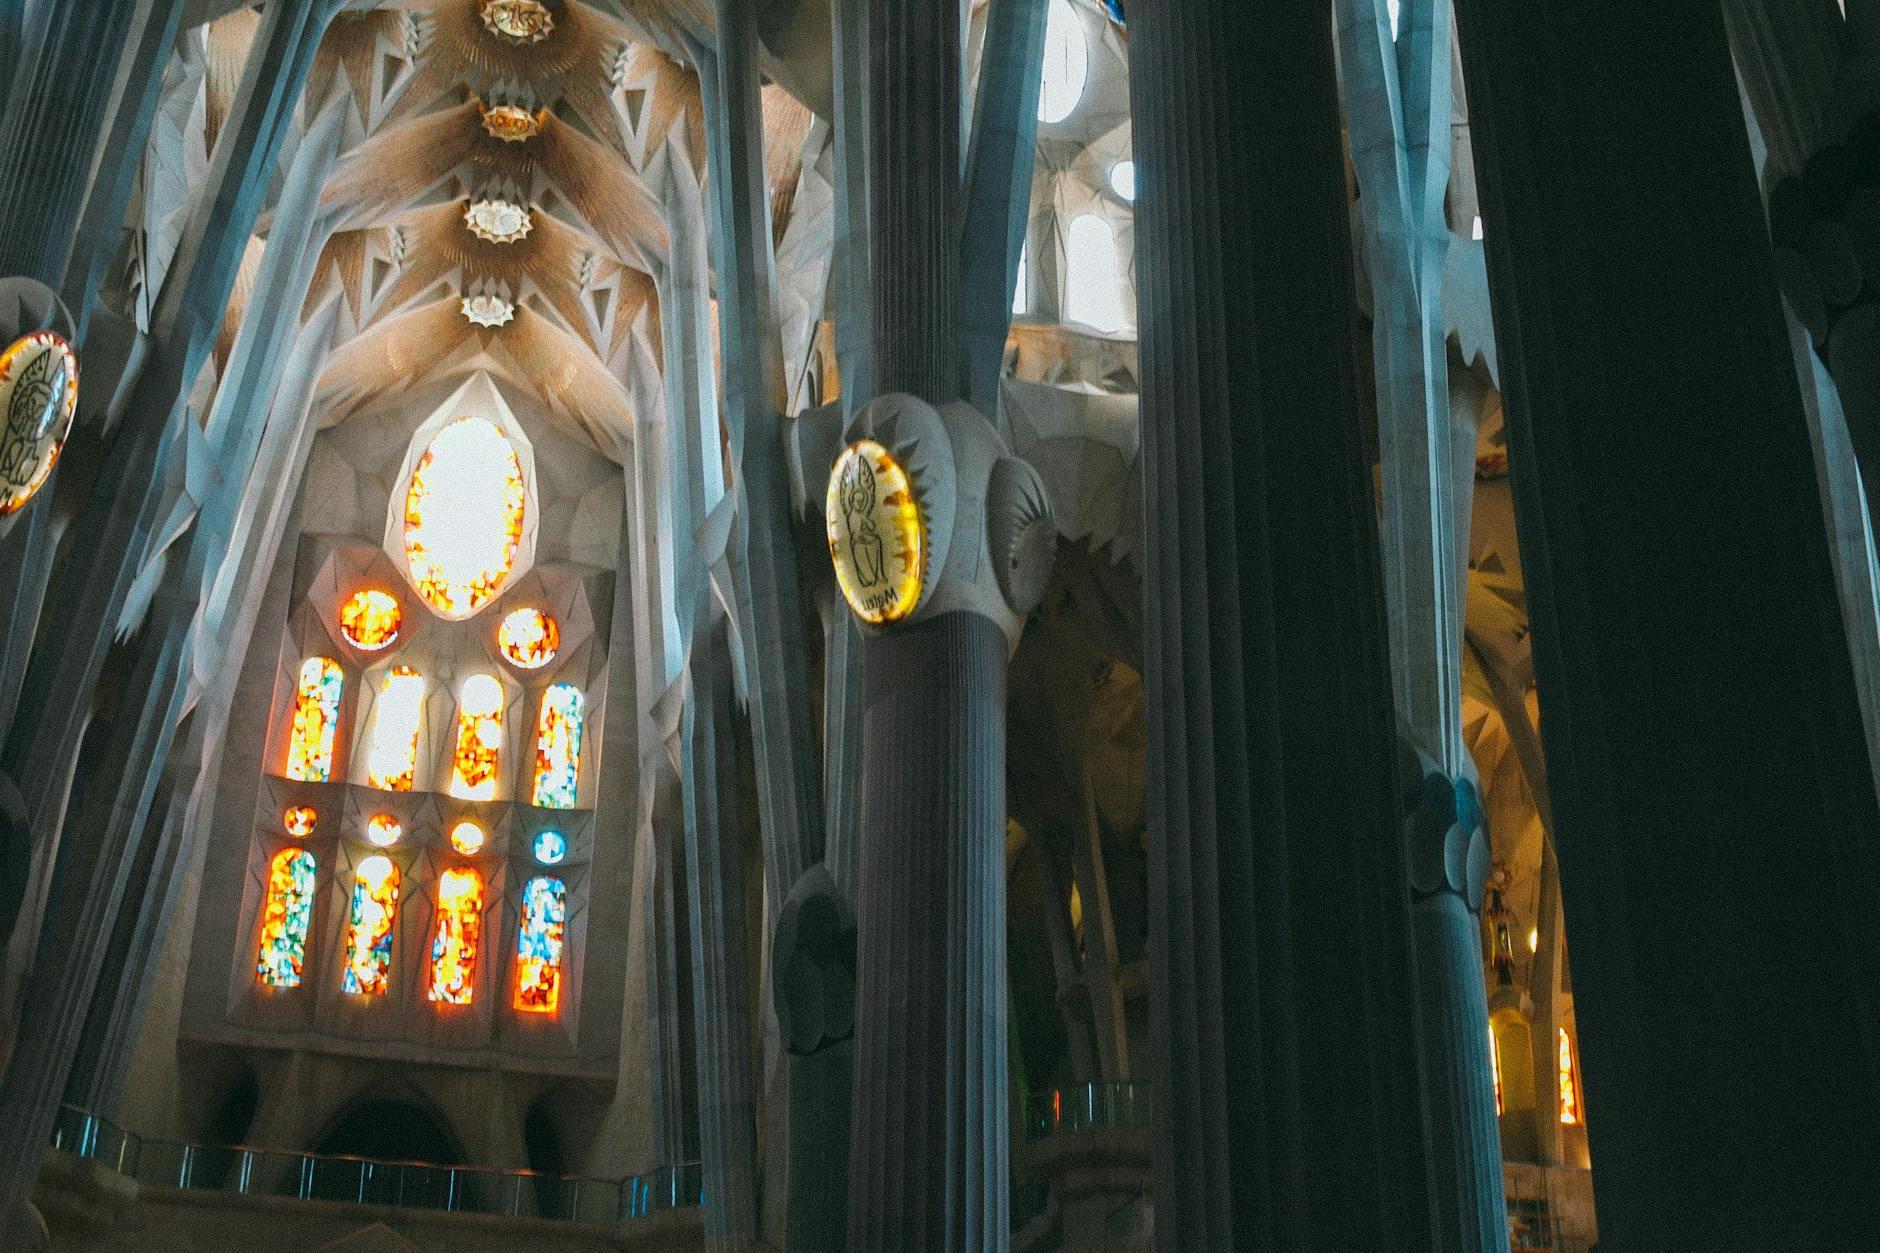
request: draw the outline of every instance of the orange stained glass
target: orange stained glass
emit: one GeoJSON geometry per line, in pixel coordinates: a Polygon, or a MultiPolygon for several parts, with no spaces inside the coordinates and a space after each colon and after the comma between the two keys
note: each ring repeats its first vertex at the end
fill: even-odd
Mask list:
{"type": "Polygon", "coordinates": [[[352,594],[339,610],[341,633],[353,645],[365,651],[377,651],[386,648],[397,639],[402,623],[402,610],[396,598],[381,589],[365,589],[352,594]]]}
{"type": "Polygon", "coordinates": [[[310,835],[317,823],[317,811],[311,806],[290,806],[285,811],[283,817],[283,825],[288,834],[296,838],[303,839],[310,835]]]}
{"type": "Polygon", "coordinates": [[[383,813],[371,815],[366,824],[367,838],[372,845],[383,848],[395,845],[402,835],[402,824],[393,816],[383,813]]]}
{"type": "Polygon", "coordinates": [[[398,665],[382,677],[374,710],[374,730],[368,753],[368,780],[371,786],[385,790],[408,791],[414,784],[419,734],[423,715],[425,680],[413,668],[398,665]]]}
{"type": "Polygon", "coordinates": [[[431,981],[427,999],[435,1003],[470,1004],[474,996],[474,981],[480,945],[484,884],[479,872],[471,868],[452,868],[444,871],[438,881],[436,914],[431,949],[431,981]]]}
{"type": "Polygon", "coordinates": [[[514,566],[524,536],[527,490],[519,454],[501,429],[487,419],[466,416],[437,432],[414,470],[405,498],[403,538],[412,583],[422,598],[443,617],[467,619],[494,597],[514,566]]]}
{"type": "Polygon", "coordinates": [[[313,854],[300,847],[289,847],[276,854],[270,865],[256,965],[256,982],[266,987],[295,987],[301,983],[315,887],[316,860],[313,854]]]}
{"type": "Polygon", "coordinates": [[[525,607],[513,611],[504,618],[498,630],[498,643],[502,652],[513,664],[525,669],[538,669],[553,660],[559,648],[559,626],[554,618],[538,609],[525,607]]]}
{"type": "Polygon", "coordinates": [[[376,854],[363,859],[355,869],[353,894],[346,935],[346,963],[341,989],[348,994],[378,995],[389,989],[392,940],[400,882],[398,867],[387,856],[376,854]]]}
{"type": "Polygon", "coordinates": [[[565,936],[566,890],[562,879],[539,876],[528,880],[523,893],[523,908],[518,938],[514,1008],[522,1012],[553,1015],[558,1009],[565,936]]]}
{"type": "Polygon", "coordinates": [[[579,689],[569,684],[555,684],[544,693],[539,713],[531,803],[542,808],[566,809],[575,807],[578,791],[578,772],[584,721],[584,699],[579,689]]]}
{"type": "Polygon", "coordinates": [[[323,657],[309,657],[302,663],[298,677],[285,773],[288,778],[303,781],[324,782],[330,780],[344,681],[343,673],[337,661],[323,657]]]}
{"type": "Polygon", "coordinates": [[[1557,1028],[1558,1076],[1560,1099],[1559,1121],[1565,1125],[1576,1125],[1582,1121],[1570,1039],[1565,1028],[1557,1028]]]}
{"type": "Polygon", "coordinates": [[[495,799],[499,759],[503,736],[504,692],[500,682],[489,674],[472,674],[462,685],[459,696],[459,715],[449,794],[457,799],[484,801],[495,799]]]}
{"type": "Polygon", "coordinates": [[[455,824],[449,835],[449,840],[453,848],[462,855],[471,856],[482,850],[486,840],[486,834],[475,821],[465,820],[455,824]]]}

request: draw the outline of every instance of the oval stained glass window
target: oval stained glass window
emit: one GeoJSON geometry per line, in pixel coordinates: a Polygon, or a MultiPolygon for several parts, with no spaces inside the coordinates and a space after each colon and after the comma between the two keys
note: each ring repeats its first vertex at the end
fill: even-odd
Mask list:
{"type": "Polygon", "coordinates": [[[466,856],[472,856],[481,851],[486,841],[486,834],[476,822],[465,819],[454,826],[449,835],[450,844],[457,852],[466,856]]]}
{"type": "Polygon", "coordinates": [[[414,470],[405,497],[403,531],[404,550],[414,588],[430,607],[445,618],[460,620],[476,613],[494,597],[513,569],[524,536],[527,494],[521,460],[513,444],[491,420],[467,416],[437,431],[414,470]]]}
{"type": "Polygon", "coordinates": [[[0,353],[0,456],[0,517],[12,514],[29,502],[48,478],[62,450],[77,408],[77,360],[69,344],[56,333],[41,331],[18,339],[0,353]]]}
{"type": "Polygon", "coordinates": [[[341,633],[348,642],[364,651],[380,651],[396,641],[402,622],[402,611],[395,597],[381,589],[364,589],[353,594],[341,607],[339,614],[341,633]]]}
{"type": "Polygon", "coordinates": [[[513,610],[504,618],[498,630],[498,645],[505,657],[516,666],[526,669],[537,669],[551,662],[557,654],[560,642],[558,624],[553,617],[536,608],[527,607],[513,610]]]}

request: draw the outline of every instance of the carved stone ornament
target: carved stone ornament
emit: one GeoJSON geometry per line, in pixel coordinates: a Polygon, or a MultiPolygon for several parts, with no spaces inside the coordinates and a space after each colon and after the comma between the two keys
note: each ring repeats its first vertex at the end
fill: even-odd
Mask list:
{"type": "Polygon", "coordinates": [[[828,482],[825,515],[829,549],[840,589],[854,613],[866,623],[881,624],[903,620],[917,608],[925,588],[929,550],[927,528],[908,473],[882,444],[865,438],[849,445],[838,457],[828,482]]]}
{"type": "Polygon", "coordinates": [[[484,25],[490,33],[509,42],[524,45],[539,42],[548,37],[555,25],[552,11],[540,0],[481,0],[481,17],[484,25]]]}
{"type": "Polygon", "coordinates": [[[52,331],[38,331],[16,340],[0,354],[0,415],[4,415],[4,428],[0,430],[0,518],[18,511],[32,499],[56,465],[76,413],[78,392],[77,358],[66,340],[52,331]]]}
{"type": "Polygon", "coordinates": [[[993,466],[987,502],[988,549],[997,583],[1011,610],[1022,617],[1035,610],[1043,598],[1052,568],[1058,532],[1046,488],[1036,469],[1016,457],[1003,457],[993,466]]]}

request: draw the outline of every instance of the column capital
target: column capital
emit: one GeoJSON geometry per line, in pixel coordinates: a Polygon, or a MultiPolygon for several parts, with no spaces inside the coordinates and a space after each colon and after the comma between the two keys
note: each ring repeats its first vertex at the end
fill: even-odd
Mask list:
{"type": "Polygon", "coordinates": [[[1457,894],[1471,914],[1479,913],[1490,867],[1490,848],[1477,786],[1470,777],[1449,777],[1430,755],[1417,751],[1405,820],[1412,900],[1421,900],[1446,892],[1457,894]]]}

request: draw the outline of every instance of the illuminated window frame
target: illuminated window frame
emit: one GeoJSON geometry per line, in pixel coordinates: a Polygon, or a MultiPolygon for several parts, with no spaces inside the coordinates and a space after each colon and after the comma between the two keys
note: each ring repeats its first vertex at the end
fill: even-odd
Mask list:
{"type": "Polygon", "coordinates": [[[585,699],[580,689],[571,684],[557,683],[543,693],[537,724],[531,803],[540,808],[571,809],[577,804],[580,756],[585,724],[585,699]]]}
{"type": "Polygon", "coordinates": [[[397,864],[384,854],[374,854],[361,860],[354,869],[354,885],[345,933],[345,963],[341,983],[342,991],[349,995],[382,995],[390,990],[392,948],[396,924],[401,875],[397,864]]]}
{"type": "Polygon", "coordinates": [[[448,793],[453,798],[471,801],[491,801],[497,798],[507,696],[500,680],[488,673],[478,672],[467,677],[459,687],[457,727],[454,744],[448,793]]]}

